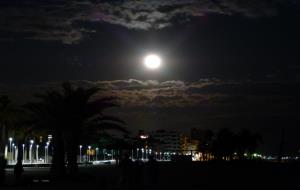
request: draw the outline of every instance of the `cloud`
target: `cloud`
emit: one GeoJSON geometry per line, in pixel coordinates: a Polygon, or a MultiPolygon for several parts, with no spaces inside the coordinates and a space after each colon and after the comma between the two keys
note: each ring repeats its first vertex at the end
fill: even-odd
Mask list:
{"type": "Polygon", "coordinates": [[[195,107],[236,106],[240,106],[247,108],[254,107],[258,105],[266,105],[273,107],[282,108],[286,106],[299,105],[299,102],[297,98],[300,94],[298,83],[290,83],[290,84],[278,82],[274,83],[270,82],[236,81],[224,81],[216,79],[203,79],[191,82],[177,80],[169,81],[157,81],[149,80],[144,81],[133,79],[127,80],[99,81],[98,82],[84,81],[74,81],[73,83],[78,86],[85,87],[89,87],[96,86],[103,90],[98,95],[98,97],[111,96],[119,97],[119,103],[125,107],[135,107],[178,108],[195,107]]]}
{"type": "Polygon", "coordinates": [[[60,41],[66,44],[78,43],[88,34],[95,31],[82,23],[106,23],[123,26],[132,29],[148,30],[151,29],[161,29],[175,24],[188,22],[194,17],[200,17],[212,13],[226,15],[233,15],[238,14],[247,17],[268,17],[276,15],[281,4],[287,1],[279,0],[270,1],[266,0],[219,0],[215,1],[207,0],[138,0],[109,1],[87,0],[72,0],[74,1],[65,0],[45,1],[33,0],[19,1],[3,0],[0,4],[1,8],[0,15],[0,32],[12,33],[13,37],[20,33],[23,38],[51,41],[60,41]]]}
{"type": "MultiPolygon", "coordinates": [[[[194,108],[209,107],[213,108],[222,107],[232,107],[253,110],[258,108],[275,109],[287,109],[299,106],[300,100],[296,97],[300,97],[300,83],[267,82],[235,81],[225,81],[214,79],[204,79],[190,82],[177,80],[167,81],[159,81],[149,80],[143,81],[135,79],[127,80],[97,81],[72,81],[75,86],[84,88],[97,87],[101,89],[96,97],[102,97],[111,96],[118,97],[121,107],[134,108],[194,108]]],[[[21,102],[28,100],[32,100],[32,94],[51,89],[60,89],[60,83],[54,82],[37,85],[15,86],[0,85],[0,94],[7,94],[21,102]]]]}

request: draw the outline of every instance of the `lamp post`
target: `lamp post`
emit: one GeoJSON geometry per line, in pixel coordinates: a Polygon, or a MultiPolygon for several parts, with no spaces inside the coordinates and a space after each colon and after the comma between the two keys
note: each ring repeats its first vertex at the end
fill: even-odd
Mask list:
{"type": "Polygon", "coordinates": [[[23,159],[22,160],[24,164],[25,161],[25,144],[22,144],[22,157],[23,159]]]}
{"type": "Polygon", "coordinates": [[[16,146],[13,142],[13,161],[16,162],[16,146]]]}
{"type": "Polygon", "coordinates": [[[88,154],[88,160],[90,163],[90,156],[91,146],[88,146],[88,151],[89,149],[88,154]]]}
{"type": "Polygon", "coordinates": [[[81,164],[82,160],[82,145],[80,145],[79,148],[80,152],[79,153],[79,161],[81,164]]]}
{"type": "Polygon", "coordinates": [[[12,142],[13,138],[11,137],[9,138],[10,148],[10,158],[11,156],[10,160],[12,163],[12,142]]]}
{"type": "Polygon", "coordinates": [[[142,161],[144,158],[144,148],[140,149],[142,150],[142,161]]]}
{"type": "Polygon", "coordinates": [[[47,148],[48,148],[46,144],[44,152],[44,163],[47,163],[47,148]]]}
{"type": "Polygon", "coordinates": [[[11,152],[11,163],[13,163],[14,159],[14,149],[15,145],[16,144],[12,143],[11,152]]]}
{"type": "Polygon", "coordinates": [[[46,143],[47,147],[46,145],[46,158],[48,164],[49,162],[49,147],[50,141],[46,143]]]}
{"type": "Polygon", "coordinates": [[[96,162],[98,160],[97,157],[99,148],[96,148],[96,162]]]}
{"type": "Polygon", "coordinates": [[[138,161],[139,157],[139,148],[136,149],[137,153],[136,151],[137,155],[136,153],[136,158],[138,161]]]}
{"type": "Polygon", "coordinates": [[[32,140],[30,140],[30,144],[29,157],[30,162],[32,165],[32,148],[34,141],[32,140]]]}
{"type": "Polygon", "coordinates": [[[38,159],[39,155],[38,157],[39,150],[38,152],[39,148],[39,145],[36,145],[36,162],[38,162],[39,158],[38,159]]]}

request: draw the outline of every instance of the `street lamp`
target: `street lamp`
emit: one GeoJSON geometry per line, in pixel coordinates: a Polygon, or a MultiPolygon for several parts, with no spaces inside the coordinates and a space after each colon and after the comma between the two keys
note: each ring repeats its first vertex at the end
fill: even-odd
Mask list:
{"type": "Polygon", "coordinates": [[[12,163],[12,142],[13,138],[11,137],[9,138],[10,146],[10,158],[11,156],[10,160],[12,163]]]}
{"type": "Polygon", "coordinates": [[[142,150],[142,161],[144,158],[144,148],[140,149],[142,150]]]}
{"type": "Polygon", "coordinates": [[[97,160],[98,150],[100,149],[96,148],[96,162],[97,160]]]}
{"type": "Polygon", "coordinates": [[[79,156],[79,161],[81,164],[82,160],[82,145],[80,145],[79,148],[80,149],[79,156]]]}
{"type": "Polygon", "coordinates": [[[30,144],[29,157],[30,163],[32,163],[32,148],[34,141],[32,140],[30,140],[30,144]]]}
{"type": "Polygon", "coordinates": [[[22,144],[22,154],[23,160],[22,158],[24,164],[25,158],[25,144],[22,144]]]}
{"type": "Polygon", "coordinates": [[[89,149],[88,154],[88,160],[90,163],[90,156],[91,150],[91,146],[88,146],[88,151],[89,149]]]}
{"type": "Polygon", "coordinates": [[[44,163],[47,163],[47,150],[48,148],[46,144],[44,152],[44,163]]]}
{"type": "Polygon", "coordinates": [[[36,162],[38,162],[39,158],[38,159],[39,155],[38,157],[39,150],[38,152],[39,148],[39,145],[36,145],[36,162]]]}
{"type": "Polygon", "coordinates": [[[12,164],[14,160],[14,150],[15,144],[13,142],[12,144],[11,157],[12,157],[11,160],[12,164]]]}
{"type": "Polygon", "coordinates": [[[46,156],[47,164],[49,161],[49,153],[48,155],[49,151],[49,147],[50,141],[46,143],[46,156]]]}
{"type": "Polygon", "coordinates": [[[13,160],[14,158],[14,162],[16,162],[17,155],[17,151],[16,147],[17,149],[16,145],[13,144],[13,150],[14,154],[12,155],[14,155],[13,160]]]}

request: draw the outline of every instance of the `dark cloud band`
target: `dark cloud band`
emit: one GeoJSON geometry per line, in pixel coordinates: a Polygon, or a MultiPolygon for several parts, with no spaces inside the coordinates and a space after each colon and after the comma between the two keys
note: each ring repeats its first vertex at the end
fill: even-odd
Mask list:
{"type": "Polygon", "coordinates": [[[60,41],[66,44],[78,43],[87,34],[95,31],[79,23],[106,23],[123,26],[132,29],[148,30],[149,29],[161,29],[172,25],[178,22],[182,23],[189,22],[191,18],[198,17],[213,13],[214,14],[233,15],[238,14],[247,17],[268,17],[276,15],[281,4],[287,1],[279,0],[270,1],[266,0],[219,0],[215,1],[207,0],[141,0],[105,1],[83,0],[76,0],[72,1],[66,0],[44,1],[33,0],[21,1],[16,1],[5,0],[0,2],[0,32],[15,33],[22,33],[22,36],[31,39],[53,41],[60,41]]]}
{"type": "MultiPolygon", "coordinates": [[[[293,106],[299,105],[298,97],[300,96],[300,83],[266,82],[252,82],[230,81],[225,81],[214,79],[204,79],[192,82],[180,81],[165,81],[161,82],[152,80],[148,81],[144,81],[133,79],[127,80],[101,81],[73,81],[72,83],[78,87],[97,87],[101,90],[97,96],[114,96],[119,98],[119,103],[124,107],[140,107],[147,108],[151,107],[162,108],[174,108],[197,107],[203,106],[208,107],[237,105],[242,106],[268,105],[272,107],[276,106],[280,107],[293,106]]],[[[60,89],[60,83],[48,83],[40,85],[16,87],[9,87],[5,85],[0,86],[0,94],[11,93],[12,97],[16,97],[17,99],[24,98],[23,102],[32,99],[32,94],[51,89],[60,89]],[[18,97],[21,93],[23,95],[18,97]]]]}

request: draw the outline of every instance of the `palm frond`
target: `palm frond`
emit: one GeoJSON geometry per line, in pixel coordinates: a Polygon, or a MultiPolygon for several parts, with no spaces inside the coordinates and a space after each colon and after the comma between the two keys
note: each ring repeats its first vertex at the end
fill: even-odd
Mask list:
{"type": "Polygon", "coordinates": [[[126,125],[126,122],[118,118],[119,117],[105,115],[103,116],[104,115],[99,115],[99,116],[92,119],[91,122],[105,122],[103,121],[110,122],[114,122],[124,125],[126,125]]]}
{"type": "Polygon", "coordinates": [[[119,131],[125,133],[129,133],[129,132],[126,128],[119,124],[111,122],[103,121],[102,122],[96,123],[92,123],[88,124],[88,127],[95,131],[99,131],[112,130],[119,131]]]}

